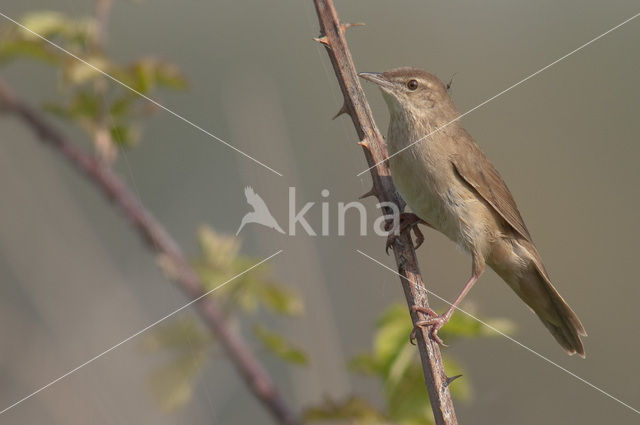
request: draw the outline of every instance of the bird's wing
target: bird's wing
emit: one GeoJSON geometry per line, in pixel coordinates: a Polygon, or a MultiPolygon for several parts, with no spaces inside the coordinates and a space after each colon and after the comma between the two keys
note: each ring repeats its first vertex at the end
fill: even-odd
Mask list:
{"type": "Polygon", "coordinates": [[[458,175],[480,195],[515,231],[531,243],[531,237],[518,209],[514,199],[495,167],[491,164],[479,147],[467,132],[462,129],[463,133],[458,135],[455,140],[459,145],[452,159],[453,166],[458,175]]]}
{"type": "Polygon", "coordinates": [[[245,189],[245,195],[248,203],[253,207],[255,211],[263,211],[268,209],[265,203],[261,197],[253,190],[251,186],[247,186],[245,189]]]}

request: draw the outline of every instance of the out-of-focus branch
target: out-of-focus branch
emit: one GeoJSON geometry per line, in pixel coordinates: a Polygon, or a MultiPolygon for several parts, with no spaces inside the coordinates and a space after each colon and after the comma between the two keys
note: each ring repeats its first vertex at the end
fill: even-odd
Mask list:
{"type": "MultiPolygon", "coordinates": [[[[197,273],[189,263],[177,244],[164,228],[136,197],[121,179],[102,161],[86,153],[62,133],[47,122],[41,114],[22,102],[0,78],[0,112],[11,114],[22,120],[28,127],[34,131],[40,140],[61,153],[68,161],[123,211],[126,217],[135,227],[151,249],[162,255],[170,267],[173,280],[191,300],[197,298],[206,293],[197,273]]],[[[220,343],[253,394],[280,424],[295,425],[299,423],[297,417],[286,403],[275,386],[270,376],[239,334],[232,332],[226,323],[225,317],[213,298],[205,297],[194,305],[202,319],[220,343]]]]}
{"type": "Polygon", "coordinates": [[[111,9],[113,4],[113,0],[96,0],[95,7],[96,33],[95,44],[100,49],[104,49],[106,43],[107,33],[111,9]]]}
{"type": "MultiPolygon", "coordinates": [[[[373,187],[365,196],[376,196],[380,202],[393,202],[403,209],[404,203],[398,194],[392,180],[387,160],[387,152],[381,135],[374,121],[371,111],[359,82],[356,70],[344,34],[351,24],[344,24],[340,22],[332,0],[314,0],[319,20],[321,33],[316,40],[325,45],[344,97],[344,105],[339,113],[347,113],[351,118],[358,136],[371,172],[373,187]]],[[[455,425],[457,421],[451,395],[448,387],[449,381],[445,373],[443,362],[438,344],[429,337],[428,330],[421,328],[418,333],[419,347],[425,381],[435,419],[438,425],[455,425]]],[[[399,273],[407,278],[401,280],[408,306],[428,306],[427,299],[411,238],[408,233],[403,233],[394,244],[394,254],[399,273]]],[[[419,320],[418,313],[412,312],[411,316],[414,324],[419,320]]]]}
{"type": "MultiPolygon", "coordinates": [[[[107,110],[106,95],[108,88],[108,83],[105,77],[102,76],[94,81],[95,92],[99,101],[97,114],[96,127],[93,132],[93,141],[98,153],[105,162],[111,163],[115,160],[117,153],[117,147],[113,140],[109,127],[107,110]]],[[[113,0],[95,0],[95,36],[93,40],[93,48],[104,55],[107,41],[107,33],[113,4],[113,0]]]]}

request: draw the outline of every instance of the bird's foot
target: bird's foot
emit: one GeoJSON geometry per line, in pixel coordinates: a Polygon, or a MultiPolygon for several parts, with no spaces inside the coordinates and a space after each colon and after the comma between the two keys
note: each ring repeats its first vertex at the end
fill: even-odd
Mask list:
{"type": "Polygon", "coordinates": [[[389,249],[392,247],[398,238],[402,231],[402,213],[400,216],[400,223],[399,225],[395,219],[396,218],[387,220],[385,223],[384,229],[389,232],[387,238],[385,246],[385,252],[388,254],[389,249]]]}
{"type": "Polygon", "coordinates": [[[430,327],[429,334],[432,339],[441,346],[446,346],[442,340],[438,335],[438,331],[448,322],[451,316],[450,314],[446,313],[442,315],[438,315],[435,311],[430,308],[419,306],[410,307],[412,312],[420,312],[429,316],[429,318],[417,321],[410,335],[410,342],[415,345],[416,334],[420,327],[430,327]]]}
{"type": "Polygon", "coordinates": [[[417,216],[416,214],[404,212],[400,214],[399,221],[400,221],[399,226],[394,219],[388,220],[385,224],[385,230],[389,231],[389,233],[385,247],[385,251],[388,253],[389,248],[395,243],[399,235],[408,230],[413,230],[416,237],[416,243],[413,249],[418,249],[424,241],[424,236],[417,224],[423,224],[429,227],[433,228],[432,226],[417,216]]]}
{"type": "Polygon", "coordinates": [[[416,250],[421,246],[424,241],[424,236],[422,232],[416,223],[412,228],[413,231],[416,237],[416,239],[414,249],[416,249],[416,250]]]}
{"type": "Polygon", "coordinates": [[[389,252],[389,250],[393,245],[398,237],[399,236],[392,233],[390,233],[387,238],[385,245],[385,251],[387,254],[388,256],[389,252]]]}

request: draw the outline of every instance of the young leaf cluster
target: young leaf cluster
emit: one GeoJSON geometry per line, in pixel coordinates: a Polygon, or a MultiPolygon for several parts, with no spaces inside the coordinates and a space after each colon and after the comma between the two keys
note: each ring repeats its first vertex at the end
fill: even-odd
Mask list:
{"type": "Polygon", "coordinates": [[[79,127],[88,135],[100,157],[107,162],[112,162],[116,159],[119,147],[130,147],[140,139],[142,122],[155,109],[149,102],[134,92],[111,80],[97,69],[109,75],[142,94],[152,96],[160,89],[180,90],[187,88],[187,81],[177,66],[167,61],[152,57],[141,57],[126,63],[119,63],[110,57],[98,36],[96,19],[89,17],[74,18],[53,11],[41,11],[27,14],[20,21],[29,31],[13,24],[3,27],[0,36],[0,65],[7,65],[22,59],[35,60],[53,67],[57,72],[61,94],[55,99],[44,103],[44,109],[54,115],[70,122],[79,127]],[[51,44],[59,46],[77,57],[72,56],[51,44]],[[48,42],[33,33],[43,36],[48,42]]]}
{"type": "MultiPolygon", "coordinates": [[[[213,290],[212,294],[224,308],[229,323],[234,323],[236,327],[251,330],[265,351],[289,364],[303,366],[309,363],[308,355],[279,333],[269,328],[265,323],[277,321],[279,317],[290,318],[304,313],[302,301],[294,291],[282,284],[272,280],[268,268],[264,265],[240,276],[224,287],[220,285],[247,269],[260,260],[240,254],[240,241],[234,237],[220,234],[207,226],[202,226],[199,231],[200,253],[194,264],[207,292],[213,290]]],[[[190,399],[199,374],[211,358],[215,342],[209,332],[194,319],[181,318],[161,327],[152,333],[145,343],[146,349],[169,358],[151,374],[149,382],[152,395],[163,409],[172,411],[184,406],[190,399]]]]}

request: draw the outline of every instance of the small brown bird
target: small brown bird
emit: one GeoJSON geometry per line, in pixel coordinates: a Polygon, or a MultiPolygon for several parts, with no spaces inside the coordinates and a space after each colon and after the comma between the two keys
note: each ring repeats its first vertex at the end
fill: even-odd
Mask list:
{"type": "Polygon", "coordinates": [[[472,255],[472,275],[455,301],[445,314],[438,316],[433,311],[418,307],[413,308],[429,315],[429,319],[418,322],[418,326],[431,326],[430,334],[436,341],[441,342],[436,333],[450,318],[455,308],[476,282],[488,264],[538,316],[564,350],[570,355],[577,353],[584,358],[584,349],[580,336],[587,336],[579,319],[553,286],[511,194],[498,172],[466,130],[457,121],[459,114],[443,83],[435,76],[425,71],[412,68],[400,68],[381,73],[359,73],[361,77],[378,85],[389,108],[390,120],[387,140],[392,176],[396,187],[417,218],[413,220],[413,225],[418,220],[439,231],[472,255]]]}

